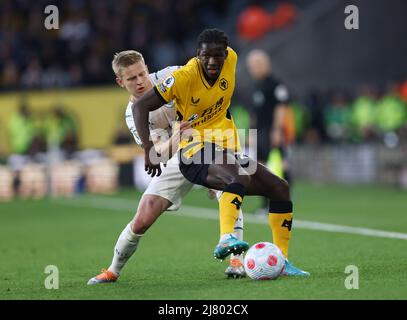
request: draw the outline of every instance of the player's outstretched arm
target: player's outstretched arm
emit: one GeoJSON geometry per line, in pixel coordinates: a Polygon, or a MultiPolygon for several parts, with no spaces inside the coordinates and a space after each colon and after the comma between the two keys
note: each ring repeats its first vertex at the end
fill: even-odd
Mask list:
{"type": "Polygon", "coordinates": [[[154,177],[155,175],[159,176],[161,174],[161,170],[159,160],[158,162],[159,157],[150,138],[149,122],[149,112],[157,109],[161,107],[165,102],[159,94],[155,92],[155,88],[151,89],[139,99],[132,105],[132,109],[135,125],[143,146],[145,155],[145,169],[150,176],[154,177]]]}

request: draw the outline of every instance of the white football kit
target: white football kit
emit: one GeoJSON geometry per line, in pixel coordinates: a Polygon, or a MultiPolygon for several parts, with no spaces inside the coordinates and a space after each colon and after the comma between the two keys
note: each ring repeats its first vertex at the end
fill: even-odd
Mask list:
{"type": "MultiPolygon", "coordinates": [[[[167,162],[165,167],[162,166],[162,172],[160,176],[154,176],[143,194],[157,195],[166,199],[172,203],[171,207],[167,210],[172,211],[178,210],[181,205],[183,197],[190,191],[193,186],[182,174],[179,169],[179,165],[178,152],[167,162]]],[[[172,126],[176,116],[174,102],[169,102],[158,109],[149,113],[149,126],[151,135],[159,135],[163,142],[170,138],[172,131],[172,126]]],[[[137,144],[141,145],[142,143],[136,128],[131,107],[133,103],[130,101],[126,109],[125,118],[127,125],[137,144]]],[[[180,67],[172,66],[156,72],[149,75],[150,81],[155,85],[163,80],[180,67]]]]}

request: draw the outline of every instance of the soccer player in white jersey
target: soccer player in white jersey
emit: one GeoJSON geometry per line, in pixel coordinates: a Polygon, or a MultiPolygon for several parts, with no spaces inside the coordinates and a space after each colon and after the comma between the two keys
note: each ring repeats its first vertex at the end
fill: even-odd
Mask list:
{"type": "MultiPolygon", "coordinates": [[[[179,169],[179,163],[177,153],[166,164],[160,176],[156,176],[151,180],[140,201],[134,218],[124,229],[117,240],[111,265],[106,269],[102,269],[101,273],[89,280],[88,284],[104,283],[117,281],[124,266],[136,250],[140,239],[160,215],[167,210],[171,211],[176,210],[180,207],[183,198],[191,189],[193,184],[183,177],[179,169]]],[[[126,89],[130,94],[130,99],[126,111],[126,122],[137,144],[141,144],[134,122],[131,107],[135,101],[155,85],[167,78],[177,67],[168,67],[155,73],[150,74],[142,56],[138,51],[128,50],[116,54],[112,62],[112,66],[118,85],[126,89]]],[[[178,125],[174,125],[176,117],[174,103],[170,102],[149,114],[149,125],[154,146],[159,153],[170,155],[178,149],[179,134],[186,133],[190,126],[189,122],[182,122],[178,125]]],[[[245,276],[242,255],[236,255],[231,258],[225,273],[228,277],[238,278],[245,276]]],[[[239,239],[243,239],[243,218],[241,210],[235,225],[235,234],[239,239]]],[[[218,199],[221,193],[217,193],[218,199]]]]}

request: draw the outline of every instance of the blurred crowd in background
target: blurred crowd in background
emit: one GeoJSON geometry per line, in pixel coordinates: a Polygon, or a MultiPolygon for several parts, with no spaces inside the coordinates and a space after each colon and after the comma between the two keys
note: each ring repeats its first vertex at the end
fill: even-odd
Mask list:
{"type": "MultiPolygon", "coordinates": [[[[231,45],[240,53],[239,68],[245,70],[244,56],[248,49],[261,45],[266,36],[278,30],[287,30],[303,19],[307,9],[319,3],[321,8],[327,1],[299,0],[284,1],[270,0],[236,0],[232,1],[196,0],[58,0],[51,1],[1,0],[0,8],[0,93],[17,92],[21,97],[17,112],[10,117],[8,123],[0,122],[7,129],[11,154],[33,156],[55,149],[63,152],[67,160],[80,149],[80,127],[75,115],[62,104],[43,112],[32,112],[29,102],[24,99],[24,92],[28,90],[43,90],[65,88],[79,88],[96,85],[114,85],[114,75],[110,67],[113,54],[122,50],[134,49],[143,53],[151,72],[172,65],[185,64],[191,56],[195,56],[196,37],[204,28],[215,26],[224,30],[229,36],[231,45]],[[59,10],[59,30],[44,30],[44,7],[50,4],[57,6],[59,10]]],[[[390,148],[407,145],[407,70],[400,68],[397,78],[371,79],[371,83],[360,83],[350,89],[323,84],[311,87],[300,95],[296,95],[297,88],[288,81],[287,83],[291,97],[285,125],[290,144],[308,145],[378,143],[390,148]]],[[[248,95],[237,90],[231,108],[239,128],[250,128],[253,116],[253,108],[242,96],[248,95]]],[[[112,145],[133,144],[132,137],[127,130],[119,130],[112,140],[112,145]]],[[[284,83],[286,65],[277,62],[278,76],[284,83]]],[[[238,83],[247,83],[247,71],[238,74],[238,83]]],[[[273,60],[273,53],[264,46],[273,60]]]]}
{"type": "Polygon", "coordinates": [[[24,100],[17,111],[10,119],[8,125],[8,131],[10,139],[11,153],[16,154],[34,156],[38,153],[45,152],[50,148],[57,147],[66,152],[68,158],[74,152],[78,150],[78,127],[77,123],[73,117],[67,113],[63,106],[55,106],[52,111],[34,115],[24,100]]]}
{"type": "MultiPolygon", "coordinates": [[[[349,96],[346,92],[336,91],[326,95],[315,93],[311,94],[308,102],[304,103],[294,101],[289,104],[290,112],[286,112],[285,127],[289,142],[299,144],[338,144],[379,142],[391,148],[397,147],[407,139],[407,83],[398,86],[394,85],[384,92],[380,93],[372,87],[362,87],[357,96],[349,96]]],[[[17,112],[11,117],[6,125],[10,141],[11,153],[16,154],[34,155],[56,145],[66,153],[67,157],[79,150],[79,133],[80,127],[72,112],[66,110],[63,105],[55,105],[51,110],[33,113],[26,101],[22,100],[17,112]]],[[[253,111],[252,106],[235,103],[230,107],[240,129],[250,129],[251,121],[253,111]]],[[[123,144],[132,143],[132,137],[128,131],[121,128],[112,138],[112,144],[123,144]]]]}
{"type": "Polygon", "coordinates": [[[91,0],[48,1],[6,0],[0,3],[1,46],[0,53],[1,87],[5,89],[65,87],[89,84],[109,84],[114,80],[109,66],[114,53],[131,48],[136,49],[144,54],[152,69],[175,64],[185,61],[191,50],[195,48],[195,37],[208,22],[216,22],[228,16],[229,1],[180,0],[176,1],[164,0],[135,1],[91,0]],[[48,3],[59,7],[60,19],[60,29],[46,32],[44,28],[44,8],[48,3]],[[180,30],[189,30],[181,33],[180,30]]]}
{"type": "Polygon", "coordinates": [[[389,147],[397,147],[401,137],[407,143],[407,80],[403,83],[394,83],[388,86],[385,91],[371,86],[362,86],[354,93],[338,90],[334,90],[325,94],[312,92],[305,104],[296,103],[292,104],[299,118],[297,128],[297,142],[345,143],[375,142],[382,141],[389,147]]]}
{"type": "MultiPolygon", "coordinates": [[[[103,84],[112,84],[114,80],[110,65],[113,54],[119,51],[133,48],[143,53],[150,69],[155,70],[171,65],[185,63],[189,57],[194,56],[196,35],[208,25],[215,25],[225,29],[232,43],[237,48],[262,37],[269,32],[296,22],[298,14],[312,1],[253,1],[245,0],[231,1],[173,0],[123,0],[119,1],[107,0],[56,0],[51,3],[59,8],[60,20],[60,29],[45,32],[43,24],[44,8],[50,1],[5,0],[0,2],[0,87],[2,91],[15,90],[61,88],[103,84]]],[[[296,117],[297,141],[326,142],[355,142],[373,139],[383,132],[399,130],[407,124],[407,76],[380,86],[371,83],[361,84],[351,92],[332,88],[327,92],[310,89],[307,96],[293,104],[296,117]]],[[[249,107],[235,97],[234,104],[243,104],[250,112],[249,107]]],[[[295,88],[290,88],[290,92],[295,92],[295,88]]]]}

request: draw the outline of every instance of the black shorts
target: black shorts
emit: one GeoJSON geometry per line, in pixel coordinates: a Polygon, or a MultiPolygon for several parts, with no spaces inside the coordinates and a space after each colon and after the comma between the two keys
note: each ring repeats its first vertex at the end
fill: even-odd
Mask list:
{"type": "Polygon", "coordinates": [[[207,180],[209,165],[214,163],[216,158],[225,153],[230,153],[234,156],[237,161],[243,168],[248,166],[249,158],[246,156],[242,156],[230,150],[224,148],[216,144],[208,142],[205,142],[203,148],[199,151],[194,154],[191,158],[186,158],[183,154],[188,151],[189,147],[193,147],[196,145],[191,145],[179,151],[179,158],[180,160],[179,167],[182,174],[187,180],[195,184],[201,185],[208,188],[212,188],[207,184],[207,180]]]}

